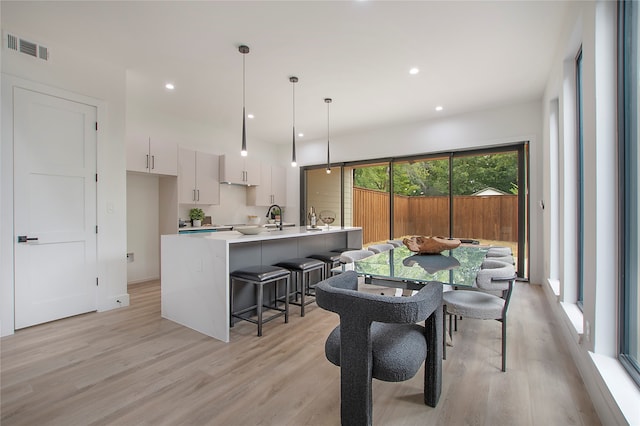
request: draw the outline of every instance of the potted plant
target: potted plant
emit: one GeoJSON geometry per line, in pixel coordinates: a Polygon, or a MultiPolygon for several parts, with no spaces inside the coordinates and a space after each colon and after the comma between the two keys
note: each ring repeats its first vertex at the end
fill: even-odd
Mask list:
{"type": "Polygon", "coordinates": [[[191,208],[189,212],[190,219],[192,220],[192,226],[195,227],[200,227],[203,220],[205,216],[204,211],[200,208],[191,208]]]}
{"type": "Polygon", "coordinates": [[[277,221],[280,220],[281,214],[281,212],[279,208],[275,207],[271,210],[271,219],[273,219],[277,221]]]}

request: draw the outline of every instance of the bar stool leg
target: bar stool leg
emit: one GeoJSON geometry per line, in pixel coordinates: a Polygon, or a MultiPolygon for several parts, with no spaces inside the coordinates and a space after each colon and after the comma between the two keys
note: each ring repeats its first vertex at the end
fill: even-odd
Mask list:
{"type": "Polygon", "coordinates": [[[263,306],[263,284],[258,284],[257,287],[257,304],[256,302],[257,315],[258,337],[262,336],[262,332],[263,306]]]}
{"type": "Polygon", "coordinates": [[[301,317],[305,317],[305,297],[307,286],[307,274],[305,274],[303,270],[296,274],[300,274],[301,289],[300,293],[301,297],[301,317]]]}
{"type": "MultiPolygon", "coordinates": [[[[289,323],[289,303],[290,283],[290,276],[285,277],[285,295],[286,293],[285,302],[285,323],[289,323]]],[[[276,296],[277,298],[277,293],[276,296]]]]}

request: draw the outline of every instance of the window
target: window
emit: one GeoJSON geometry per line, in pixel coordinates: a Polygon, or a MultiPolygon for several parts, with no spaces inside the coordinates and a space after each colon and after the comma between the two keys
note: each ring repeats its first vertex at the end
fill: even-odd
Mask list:
{"type": "Polygon", "coordinates": [[[583,107],[582,68],[582,49],[580,49],[576,57],[576,126],[577,180],[577,239],[577,304],[582,311],[583,302],[584,268],[584,179],[583,134],[583,107]]]}
{"type": "Polygon", "coordinates": [[[621,309],[620,322],[620,360],[636,382],[640,386],[640,316],[638,312],[640,299],[638,266],[640,262],[640,253],[638,249],[640,230],[638,226],[640,174],[639,169],[640,160],[639,153],[638,115],[640,111],[638,88],[640,81],[638,75],[640,55],[640,40],[638,36],[639,20],[637,2],[619,2],[619,80],[618,93],[619,101],[620,173],[621,191],[620,195],[621,246],[621,278],[620,305],[621,309]]]}
{"type": "MultiPolygon", "coordinates": [[[[527,142],[504,147],[395,158],[344,163],[340,165],[341,173],[326,174],[322,165],[301,168],[301,199],[305,200],[305,213],[312,207],[317,211],[331,209],[342,219],[333,224],[363,227],[363,246],[416,235],[452,236],[460,238],[477,240],[483,244],[510,246],[516,255],[518,276],[528,277],[528,253],[527,214],[528,210],[526,166],[527,160],[527,142]]],[[[306,223],[306,213],[301,219],[301,223],[306,223]]]]}

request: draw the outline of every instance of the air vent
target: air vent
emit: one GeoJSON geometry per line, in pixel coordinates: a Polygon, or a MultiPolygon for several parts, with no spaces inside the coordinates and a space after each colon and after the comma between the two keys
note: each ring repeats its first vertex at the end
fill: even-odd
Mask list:
{"type": "Polygon", "coordinates": [[[23,39],[11,34],[7,34],[7,48],[33,57],[38,58],[45,60],[45,61],[49,59],[49,52],[47,47],[38,44],[27,40],[23,39]]]}
{"type": "Polygon", "coordinates": [[[37,57],[37,45],[34,43],[22,39],[21,38],[19,42],[20,52],[24,53],[34,57],[37,57]]]}
{"type": "Polygon", "coordinates": [[[9,49],[16,50],[17,52],[18,48],[18,38],[10,34],[8,34],[7,38],[8,42],[7,46],[9,49]]]}
{"type": "Polygon", "coordinates": [[[38,52],[39,58],[43,59],[44,60],[48,60],[48,48],[40,45],[39,47],[38,45],[38,52]]]}

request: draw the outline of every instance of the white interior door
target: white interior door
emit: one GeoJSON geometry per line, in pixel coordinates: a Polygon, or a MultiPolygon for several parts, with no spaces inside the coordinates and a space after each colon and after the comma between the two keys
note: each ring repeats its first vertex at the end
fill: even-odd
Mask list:
{"type": "Polygon", "coordinates": [[[20,88],[14,88],[14,199],[15,325],[16,329],[91,311],[96,310],[97,280],[96,249],[96,107],[20,88]]]}

